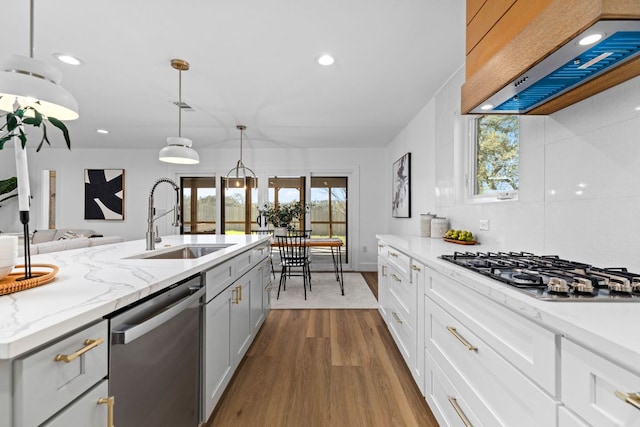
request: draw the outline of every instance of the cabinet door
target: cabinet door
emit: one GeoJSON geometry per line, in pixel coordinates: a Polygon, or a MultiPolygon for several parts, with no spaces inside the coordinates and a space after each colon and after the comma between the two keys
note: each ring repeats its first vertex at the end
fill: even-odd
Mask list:
{"type": "Polygon", "coordinates": [[[250,318],[250,283],[254,274],[250,273],[240,278],[229,287],[227,291],[229,293],[231,304],[230,311],[230,335],[231,349],[233,361],[232,365],[234,369],[241,360],[249,346],[252,335],[252,330],[250,318]]]}
{"type": "Polygon", "coordinates": [[[378,295],[379,311],[385,321],[386,321],[388,317],[389,301],[389,274],[388,272],[389,266],[385,258],[378,256],[378,295]]]}
{"type": "Polygon", "coordinates": [[[230,324],[231,294],[228,289],[206,304],[205,309],[204,335],[205,335],[203,362],[204,373],[203,398],[204,420],[208,419],[216,405],[232,374],[232,367],[233,359],[230,346],[230,324]]]}
{"type": "Polygon", "coordinates": [[[251,332],[254,337],[263,323],[265,314],[264,305],[264,298],[263,273],[265,270],[269,273],[269,267],[268,260],[264,258],[248,275],[248,285],[250,289],[250,296],[249,300],[250,306],[250,319],[252,331],[251,332]]]}
{"type": "Polygon", "coordinates": [[[109,409],[106,403],[101,403],[101,399],[108,399],[108,380],[104,380],[95,387],[87,392],[80,398],[69,405],[62,411],[47,422],[42,425],[45,427],[67,427],[72,426],[95,427],[112,427],[108,425],[109,414],[108,416],[109,409]]]}
{"type": "Polygon", "coordinates": [[[266,317],[271,308],[271,292],[272,286],[271,261],[268,257],[264,262],[264,268],[261,270],[262,274],[263,303],[264,316],[266,317]]]}

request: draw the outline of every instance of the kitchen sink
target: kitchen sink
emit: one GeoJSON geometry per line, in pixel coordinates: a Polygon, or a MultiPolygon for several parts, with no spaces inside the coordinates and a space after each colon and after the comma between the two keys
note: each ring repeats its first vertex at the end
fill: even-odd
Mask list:
{"type": "Polygon", "coordinates": [[[190,245],[178,247],[167,251],[158,252],[156,251],[140,254],[128,258],[130,259],[192,259],[199,258],[230,246],[233,244],[221,244],[209,245],[203,244],[205,245],[190,245]]]}

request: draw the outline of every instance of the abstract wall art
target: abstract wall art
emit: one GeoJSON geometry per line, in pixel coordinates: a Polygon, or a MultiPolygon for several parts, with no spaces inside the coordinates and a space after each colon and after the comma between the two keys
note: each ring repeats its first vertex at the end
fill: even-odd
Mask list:
{"type": "Polygon", "coordinates": [[[410,188],[410,165],[411,153],[407,153],[394,163],[392,173],[393,178],[392,187],[392,216],[396,218],[410,218],[411,214],[411,205],[410,197],[411,193],[410,188]]]}
{"type": "Polygon", "coordinates": [[[86,220],[124,220],[124,169],[85,169],[84,175],[85,197],[85,209],[84,216],[86,220]]]}

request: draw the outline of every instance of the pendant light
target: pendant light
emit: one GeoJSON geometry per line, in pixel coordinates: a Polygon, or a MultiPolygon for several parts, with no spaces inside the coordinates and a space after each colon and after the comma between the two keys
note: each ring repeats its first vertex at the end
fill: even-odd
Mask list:
{"type": "Polygon", "coordinates": [[[161,149],[159,155],[159,160],[167,163],[184,164],[199,164],[199,156],[197,152],[191,148],[192,144],[192,140],[181,136],[181,117],[182,109],[181,86],[181,72],[189,70],[189,63],[181,59],[171,59],[171,66],[175,69],[179,71],[179,95],[178,108],[179,112],[178,121],[178,137],[167,137],[167,146],[161,149]]]}
{"type": "Polygon", "coordinates": [[[242,160],[243,142],[243,133],[246,129],[246,126],[242,125],[235,126],[240,132],[240,158],[237,163],[236,166],[229,171],[226,177],[226,189],[237,188],[245,188],[251,187],[255,188],[257,180],[255,173],[249,168],[244,165],[242,160]]]}
{"type": "MultiPolygon", "coordinates": [[[[14,103],[18,103],[21,108],[28,107],[33,107],[43,115],[61,120],[74,120],[78,118],[78,104],[75,98],[65,89],[60,84],[63,75],[55,66],[34,58],[34,0],[30,1],[30,36],[29,57],[17,55],[10,55],[0,62],[0,110],[14,112],[14,103]]],[[[24,115],[34,116],[33,111],[27,110],[24,115]]]]}

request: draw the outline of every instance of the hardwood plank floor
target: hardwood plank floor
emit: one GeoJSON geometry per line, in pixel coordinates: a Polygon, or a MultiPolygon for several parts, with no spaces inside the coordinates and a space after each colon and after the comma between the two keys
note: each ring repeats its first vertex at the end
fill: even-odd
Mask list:
{"type": "Polygon", "coordinates": [[[374,309],[361,310],[272,310],[208,422],[208,427],[288,427],[361,426],[372,427],[409,426],[438,427],[437,423],[404,363],[401,356],[378,311],[374,309]]]}

